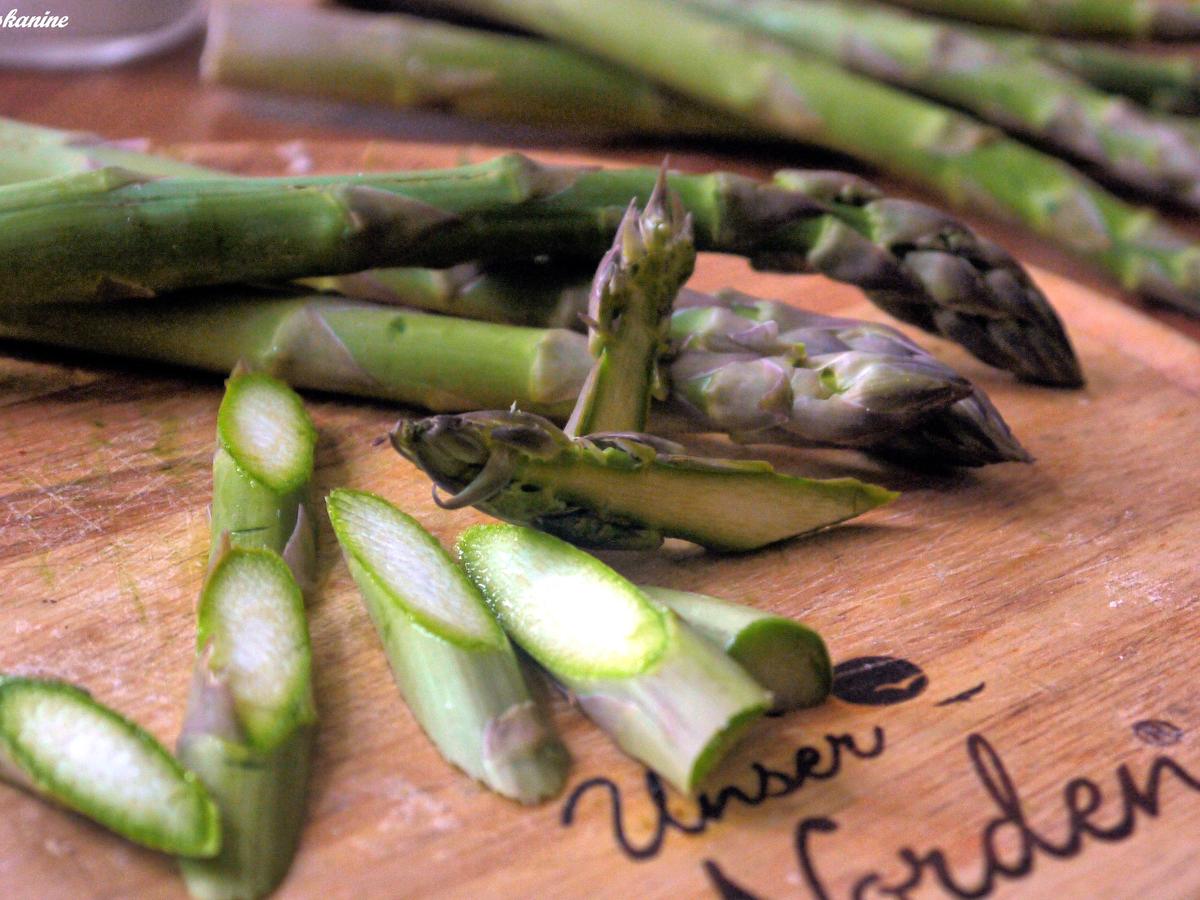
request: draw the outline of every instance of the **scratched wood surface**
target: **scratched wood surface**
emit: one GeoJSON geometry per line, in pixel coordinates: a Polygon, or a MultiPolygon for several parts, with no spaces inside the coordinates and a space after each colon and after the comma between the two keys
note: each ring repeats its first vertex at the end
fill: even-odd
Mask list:
{"type": "MultiPolygon", "coordinates": [[[[306,831],[284,897],[692,897],[717,889],[763,896],[942,896],[1063,897],[1200,897],[1200,781],[1200,705],[1195,658],[1200,638],[1200,473],[1195,450],[1200,443],[1200,345],[1087,288],[1039,271],[1039,278],[1067,322],[1089,375],[1089,388],[1072,394],[1019,385],[944,343],[921,339],[988,390],[1038,461],[936,480],[884,469],[851,454],[780,451],[768,454],[785,471],[866,476],[907,491],[896,505],[822,536],[735,558],[682,550],[608,557],[624,573],[641,580],[739,598],[810,622],[826,634],[836,661],[861,670],[864,656],[893,660],[840,682],[840,695],[820,709],[765,721],[714,777],[703,807],[668,793],[661,802],[642,771],[561,700],[553,713],[575,759],[566,795],[534,810],[491,796],[440,760],[406,711],[390,680],[380,647],[326,526],[321,533],[321,585],[310,609],[321,728],[306,831]],[[614,837],[614,797],[620,796],[624,844],[614,837]],[[565,802],[577,793],[571,824],[563,824],[565,802]]],[[[193,611],[205,556],[209,469],[220,379],[102,360],[69,360],[5,343],[0,354],[0,669],[79,682],[171,743],[177,735],[191,666],[193,611]]],[[[0,786],[0,894],[7,898],[183,897],[172,863],[10,788],[0,786]]],[[[346,485],[380,492],[409,510],[446,543],[482,515],[435,509],[425,479],[376,441],[398,413],[381,406],[313,396],[310,408],[321,432],[316,490],[346,485]]],[[[177,148],[194,160],[250,173],[444,165],[486,150],[389,144],[241,145],[177,148]]],[[[703,288],[728,284],[828,311],[881,318],[856,292],[823,280],[753,274],[739,261],[704,256],[694,282],[703,288]]]]}

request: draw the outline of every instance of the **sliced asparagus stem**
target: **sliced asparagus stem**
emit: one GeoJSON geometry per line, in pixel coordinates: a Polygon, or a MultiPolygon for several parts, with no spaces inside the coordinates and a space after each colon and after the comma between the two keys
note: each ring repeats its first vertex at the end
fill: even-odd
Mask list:
{"type": "Polygon", "coordinates": [[[761,685],[772,693],[774,711],[787,711],[818,705],[828,696],[832,685],[833,671],[828,652],[821,635],[799,622],[707,595],[643,585],[641,589],[650,599],[669,608],[682,618],[693,630],[722,649],[761,685]]]}
{"type": "MultiPolygon", "coordinates": [[[[513,153],[478,165],[424,172],[297,179],[170,179],[152,182],[123,170],[110,169],[0,188],[0,254],[14,262],[0,274],[5,305],[151,295],[167,289],[236,281],[273,281],[338,274],[383,265],[453,265],[483,256],[509,263],[541,258],[550,246],[561,259],[598,259],[606,250],[630,198],[649,197],[657,173],[651,169],[597,170],[544,166],[513,153]],[[72,241],[56,238],[70,222],[72,241]]],[[[816,271],[863,287],[880,307],[912,324],[959,341],[977,356],[1033,380],[1072,386],[1081,382],[1077,361],[1054,312],[1020,266],[1001,250],[940,213],[910,202],[888,200],[851,175],[781,172],[772,186],[726,173],[668,176],[694,220],[698,248],[745,255],[761,267],[784,271],[816,271]]]]}
{"type": "Polygon", "coordinates": [[[688,629],[673,612],[648,600],[638,588],[593,557],[548,534],[512,525],[473,526],[460,536],[458,548],[464,567],[514,641],[573,693],[583,711],[632,756],[645,763],[683,793],[693,793],[754,721],[768,709],[772,698],[733,661],[688,629]]]}
{"type": "Polygon", "coordinates": [[[692,273],[696,257],[690,216],[684,213],[675,194],[668,197],[664,169],[641,215],[632,203],[618,230],[612,248],[601,262],[592,285],[588,312],[589,350],[596,359],[565,428],[570,437],[597,432],[645,432],[652,399],[665,399],[667,387],[658,363],[665,352],[672,305],[679,290],[692,273]]]}
{"type": "Polygon", "coordinates": [[[891,3],[935,14],[1028,31],[1070,35],[1139,38],[1179,38],[1200,37],[1200,7],[1190,0],[1058,0],[1048,3],[1037,0],[887,0],[891,3]]]}
{"type": "Polygon", "coordinates": [[[284,383],[268,375],[236,369],[228,382],[218,417],[211,524],[212,538],[210,563],[222,552],[224,535],[234,546],[267,548],[284,556],[303,590],[311,586],[315,554],[315,523],[307,507],[307,492],[313,469],[316,433],[299,397],[284,383]]]}
{"type": "MultiPolygon", "coordinates": [[[[218,802],[225,838],[220,854],[210,861],[183,861],[183,872],[190,894],[202,900],[236,900],[266,896],[282,881],[290,866],[302,827],[309,759],[316,723],[311,681],[312,660],[302,594],[289,566],[272,550],[227,546],[210,570],[198,608],[198,655],[188,710],[179,742],[179,756],[198,773],[218,802]]],[[[233,389],[252,391],[255,387],[244,384],[233,389]]]]}
{"type": "Polygon", "coordinates": [[[397,451],[427,473],[437,486],[454,494],[448,499],[435,498],[446,509],[472,505],[499,518],[536,527],[585,547],[654,548],[666,537],[679,537],[715,550],[746,551],[833,525],[894,500],[895,493],[853,479],[815,480],[778,474],[768,463],[689,458],[677,444],[643,435],[609,434],[571,439],[546,419],[514,410],[437,416],[420,420],[402,420],[390,436],[397,451]]]}
{"type": "Polygon", "coordinates": [[[226,373],[241,360],[297,386],[417,405],[432,410],[458,410],[512,405],[564,418],[569,414],[591,363],[583,336],[568,331],[519,328],[413,313],[321,296],[265,294],[244,290],[161,301],[150,308],[140,302],[113,303],[100,308],[84,304],[0,309],[0,334],[66,347],[128,356],[226,373]]]}
{"type": "MultiPolygon", "coordinates": [[[[543,41],[461,27],[405,15],[368,15],[329,9],[238,2],[216,4],[211,16],[201,68],[205,79],[225,84],[411,109],[433,109],[471,117],[563,126],[602,133],[709,134],[720,130],[720,121],[705,109],[660,90],[641,79],[543,41]]],[[[736,127],[727,125],[724,132],[733,133],[736,127]]]]}
{"type": "Polygon", "coordinates": [[[0,676],[0,778],[58,803],[141,845],[176,855],[211,858],[221,846],[221,829],[215,805],[202,784],[176,761],[152,736],[76,687],[64,683],[13,676],[0,676]]]}
{"type": "Polygon", "coordinates": [[[987,122],[1019,133],[1090,164],[1104,179],[1165,202],[1200,210],[1200,142],[1185,130],[1142,111],[1127,100],[1107,94],[1032,55],[1013,52],[950,22],[901,14],[886,9],[836,0],[807,0],[803,5],[785,0],[683,0],[688,5],[730,23],[832,61],[850,69],[968,111],[987,122]]]}
{"type": "Polygon", "coordinates": [[[569,759],[528,690],[514,651],[478,591],[439,543],[415,521],[381,498],[368,493],[338,489],[327,498],[331,522],[368,611],[380,635],[397,685],[422,728],[447,760],[498,793],[529,805],[557,795],[564,783],[569,759]]]}

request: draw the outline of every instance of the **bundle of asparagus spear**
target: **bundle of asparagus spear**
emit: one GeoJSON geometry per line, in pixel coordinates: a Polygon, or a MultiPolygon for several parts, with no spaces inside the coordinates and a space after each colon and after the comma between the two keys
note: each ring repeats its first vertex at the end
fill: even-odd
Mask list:
{"type": "Polygon", "coordinates": [[[609,135],[785,138],[845,153],[876,169],[925,189],[951,205],[1010,220],[1094,262],[1127,289],[1193,314],[1200,313],[1200,246],[1141,203],[1185,212],[1200,209],[1200,121],[1186,117],[1200,109],[1200,72],[1192,57],[1126,49],[1096,40],[1200,38],[1200,13],[1189,0],[1072,0],[1066,3],[831,0],[617,0],[601,3],[548,0],[376,0],[354,5],[422,13],[422,17],[233,2],[215,7],[203,64],[207,77],[227,83],[404,107],[442,108],[469,116],[554,124],[609,135]],[[467,16],[471,26],[438,21],[467,16]]]}

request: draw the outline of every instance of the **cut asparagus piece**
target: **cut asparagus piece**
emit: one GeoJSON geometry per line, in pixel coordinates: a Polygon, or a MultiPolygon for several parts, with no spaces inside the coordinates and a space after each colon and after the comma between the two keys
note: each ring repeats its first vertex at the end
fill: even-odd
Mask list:
{"type": "Polygon", "coordinates": [[[0,309],[0,333],[54,345],[128,356],[226,373],[241,360],[297,386],[416,405],[432,410],[460,410],[513,404],[566,419],[592,362],[582,336],[568,331],[519,328],[408,312],[321,296],[266,294],[245,290],[163,300],[150,308],[142,302],[113,303],[102,308],[81,304],[0,309]]]}
{"type": "Polygon", "coordinates": [[[852,479],[815,480],[777,474],[768,463],[686,457],[681,446],[646,435],[606,434],[573,439],[542,417],[514,410],[437,416],[420,420],[401,420],[390,436],[397,451],[427,473],[436,486],[454,493],[449,499],[434,498],[446,509],[472,505],[501,519],[539,528],[582,546],[604,548],[655,548],[667,537],[682,538],[715,550],[747,551],[835,524],[894,500],[896,493],[852,479]]]}
{"type": "Polygon", "coordinates": [[[591,288],[588,315],[589,350],[596,359],[565,428],[570,437],[597,432],[645,432],[652,399],[665,399],[667,387],[658,362],[666,350],[671,309],[677,293],[693,271],[696,256],[690,216],[684,213],[676,195],[667,192],[664,168],[641,215],[632,203],[619,228],[612,248],[601,261],[591,288]]]}
{"type": "Polygon", "coordinates": [[[557,795],[564,784],[568,762],[566,753],[529,691],[511,645],[477,590],[439,543],[414,520],[381,498],[368,493],[338,489],[327,498],[330,518],[348,565],[381,638],[397,685],[422,728],[447,760],[498,793],[529,805],[557,795]]]}
{"type": "Polygon", "coordinates": [[[1050,3],[1039,0],[887,0],[891,3],[935,14],[1028,31],[1070,35],[1139,38],[1200,38],[1200,6],[1190,0],[1056,0],[1050,3]]]}
{"type": "MultiPolygon", "coordinates": [[[[0,254],[13,264],[0,271],[0,289],[8,305],[130,296],[145,298],[163,290],[234,281],[272,281],[337,274],[384,265],[448,266],[482,257],[511,263],[539,259],[550,246],[561,259],[598,259],[606,251],[629,200],[649,196],[657,174],[653,169],[599,170],[546,166],[512,153],[478,165],[424,172],[294,179],[169,179],[152,182],[123,170],[109,169],[0,188],[0,254]],[[58,239],[69,222],[71,241],[58,239]]],[[[698,248],[743,254],[762,267],[785,271],[815,271],[862,286],[880,307],[914,324],[964,343],[974,354],[1033,380],[1076,386],[1081,378],[1073,352],[1052,309],[1019,265],[1003,251],[947,217],[917,204],[882,199],[852,176],[790,173],[771,186],[727,173],[668,176],[694,220],[698,248]]]]}
{"type": "Polygon", "coordinates": [[[316,433],[299,397],[284,383],[268,375],[236,369],[230,379],[218,414],[217,449],[214,459],[211,561],[222,552],[225,535],[234,546],[267,548],[285,557],[302,589],[311,586],[315,549],[315,523],[307,508],[307,488],[312,475],[316,433]]]}
{"type": "Polygon", "coordinates": [[[464,566],[513,640],[570,690],[585,713],[633,757],[639,759],[682,792],[693,793],[754,721],[769,708],[771,696],[720,650],[694,634],[672,612],[648,600],[638,588],[593,557],[548,534],[514,525],[473,526],[460,536],[458,548],[464,566]]]}
{"type": "Polygon", "coordinates": [[[217,4],[212,12],[201,67],[204,78],[224,84],[411,109],[433,109],[470,117],[554,125],[604,133],[709,134],[719,130],[719,121],[703,108],[659,90],[642,79],[539,40],[466,28],[406,15],[367,15],[328,9],[238,2],[217,4]]]}
{"type": "Polygon", "coordinates": [[[799,622],[707,595],[643,585],[641,589],[650,599],[671,609],[696,632],[722,649],[761,685],[770,691],[774,699],[773,710],[786,711],[818,705],[829,695],[833,678],[832,664],[824,642],[818,633],[799,622]]]}
{"type": "Polygon", "coordinates": [[[181,856],[212,857],[221,846],[221,830],[216,808],[204,786],[143,729],[93,699],[87,692],[66,683],[13,676],[0,676],[0,777],[77,812],[132,841],[154,849],[181,856]]]}
{"type": "Polygon", "coordinates": [[[1127,100],[1107,94],[1032,55],[1015,52],[951,23],[838,0],[807,0],[802,5],[786,0],[683,0],[688,5],[730,23],[835,62],[847,68],[965,110],[984,120],[1088,163],[1097,174],[1114,183],[1165,202],[1200,210],[1200,142],[1186,130],[1146,113],[1127,100]]]}
{"type": "Polygon", "coordinates": [[[203,900],[239,900],[266,896],[281,882],[290,867],[303,823],[309,760],[316,722],[311,683],[312,660],[302,594],[289,566],[270,549],[226,548],[216,561],[207,578],[198,609],[198,655],[184,728],[179,739],[179,756],[198,773],[218,802],[225,839],[219,855],[210,861],[183,861],[183,872],[190,894],[203,900]]]}

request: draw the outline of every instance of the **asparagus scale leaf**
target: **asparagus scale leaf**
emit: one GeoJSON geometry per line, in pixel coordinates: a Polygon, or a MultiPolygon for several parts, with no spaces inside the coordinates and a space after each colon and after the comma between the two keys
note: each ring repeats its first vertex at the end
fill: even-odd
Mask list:
{"type": "Polygon", "coordinates": [[[818,633],[797,621],[703,594],[644,585],[640,588],[651,600],[669,608],[678,615],[696,632],[719,647],[735,661],[758,683],[771,692],[774,711],[786,711],[814,706],[824,701],[832,688],[833,670],[829,654],[824,641],[818,633]]]}
{"type": "Polygon", "coordinates": [[[676,194],[667,192],[664,168],[641,215],[632,203],[619,227],[612,248],[601,261],[591,288],[588,312],[589,350],[596,359],[565,429],[570,436],[599,432],[645,432],[652,398],[665,399],[667,388],[658,361],[666,349],[671,309],[680,288],[693,271],[696,256],[690,216],[685,214],[676,194]]]}
{"type": "Polygon", "coordinates": [[[892,3],[935,14],[1028,31],[1067,35],[1142,38],[1184,38],[1200,36],[1200,9],[1191,0],[1059,0],[1049,3],[1038,0],[887,0],[892,3]]]}
{"type": "Polygon", "coordinates": [[[198,608],[198,655],[187,713],[178,746],[180,757],[197,772],[218,802],[225,838],[220,854],[211,860],[182,862],[183,874],[190,894],[202,900],[234,900],[266,896],[284,879],[294,855],[303,822],[308,768],[316,722],[311,683],[312,659],[302,593],[287,563],[271,549],[226,546],[208,575],[198,608]]]}
{"type": "Polygon", "coordinates": [[[564,782],[568,763],[566,752],[529,692],[513,648],[478,591],[443,548],[415,520],[381,498],[368,493],[338,489],[327,498],[330,519],[348,565],[382,641],[398,688],[423,729],[447,760],[498,793],[530,805],[557,794],[564,782]]]}
{"type": "Polygon", "coordinates": [[[221,828],[215,805],[201,782],[175,760],[152,736],[130,721],[94,700],[87,692],[65,683],[13,676],[0,676],[0,777],[77,812],[141,845],[181,856],[212,857],[221,847],[221,828]]]}
{"type": "Polygon", "coordinates": [[[628,753],[646,764],[682,792],[693,792],[752,723],[770,707],[771,695],[717,648],[692,632],[674,613],[650,601],[637,587],[591,556],[550,535],[522,527],[497,525],[471,527],[460,536],[458,548],[464,566],[513,640],[572,692],[583,710],[628,753]]]}
{"type": "Polygon", "coordinates": [[[715,550],[747,551],[844,521],[895,499],[896,493],[852,479],[815,480],[778,474],[768,463],[705,459],[686,456],[678,444],[639,434],[598,434],[572,439],[545,418],[515,410],[467,413],[401,421],[390,435],[395,450],[427,473],[436,486],[453,494],[449,499],[436,498],[446,509],[473,505],[501,519],[538,528],[587,548],[655,548],[667,537],[683,538],[715,550]]]}

